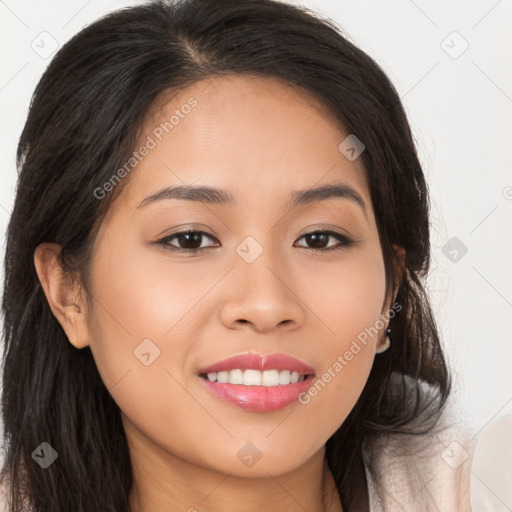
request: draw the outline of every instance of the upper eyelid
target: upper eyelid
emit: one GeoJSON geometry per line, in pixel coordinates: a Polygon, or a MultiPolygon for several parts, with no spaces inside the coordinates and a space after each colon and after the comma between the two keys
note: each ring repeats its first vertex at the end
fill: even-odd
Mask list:
{"type": "MultiPolygon", "coordinates": [[[[170,238],[184,234],[191,233],[199,233],[208,237],[218,239],[215,235],[213,235],[208,232],[201,229],[183,229],[183,230],[172,233],[161,238],[161,240],[170,238]]],[[[340,233],[330,228],[315,228],[300,235],[299,238],[312,234],[317,233],[327,233],[331,235],[336,235],[343,236],[349,238],[347,234],[340,233]]]]}
{"type": "Polygon", "coordinates": [[[206,236],[210,237],[210,238],[218,240],[218,238],[208,232],[201,229],[183,229],[183,230],[172,233],[160,239],[164,240],[176,237],[180,235],[191,233],[199,233],[206,236]]]}

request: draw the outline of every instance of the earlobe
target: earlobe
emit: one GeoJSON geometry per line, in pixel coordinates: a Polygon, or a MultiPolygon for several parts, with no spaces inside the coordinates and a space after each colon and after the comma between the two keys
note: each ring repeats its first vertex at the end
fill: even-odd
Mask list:
{"type": "Polygon", "coordinates": [[[388,328],[385,333],[384,340],[376,350],[376,354],[379,354],[384,352],[389,348],[391,344],[390,335],[390,329],[388,328]]]}
{"type": "Polygon", "coordinates": [[[82,330],[83,326],[79,325],[85,320],[81,305],[76,297],[76,291],[71,279],[62,267],[59,260],[59,256],[61,249],[59,245],[55,243],[46,242],[39,245],[36,249],[34,255],[34,263],[38,277],[52,312],[59,322],[68,337],[76,348],[82,348],[88,344],[83,340],[78,337],[82,330]]]}
{"type": "Polygon", "coordinates": [[[404,248],[400,246],[393,244],[393,248],[398,256],[402,262],[403,263],[405,263],[405,260],[406,252],[404,248]]]}
{"type": "Polygon", "coordinates": [[[394,244],[392,246],[399,260],[394,262],[395,267],[398,277],[398,283],[395,288],[389,291],[390,296],[386,295],[386,299],[385,299],[381,313],[382,315],[386,315],[392,309],[397,297],[400,285],[404,277],[405,271],[405,262],[406,252],[404,248],[398,245],[394,244]]]}

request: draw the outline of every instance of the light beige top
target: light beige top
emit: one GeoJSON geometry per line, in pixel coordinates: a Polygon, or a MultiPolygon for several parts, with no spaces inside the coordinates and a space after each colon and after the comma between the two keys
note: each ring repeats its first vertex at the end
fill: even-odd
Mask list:
{"type": "Polygon", "coordinates": [[[377,468],[377,477],[381,481],[382,496],[378,495],[375,483],[367,471],[370,500],[370,512],[512,512],[512,414],[495,418],[477,432],[472,432],[457,425],[454,419],[455,413],[446,411],[432,434],[416,437],[390,436],[379,439],[379,447],[372,452],[377,468]]]}
{"type": "Polygon", "coordinates": [[[379,441],[380,448],[373,452],[377,462],[377,476],[381,483],[380,487],[382,495],[378,495],[375,483],[367,470],[371,512],[471,512],[470,489],[470,479],[472,458],[476,444],[467,432],[459,428],[445,425],[442,430],[435,429],[437,433],[417,436],[388,436],[379,441]]]}

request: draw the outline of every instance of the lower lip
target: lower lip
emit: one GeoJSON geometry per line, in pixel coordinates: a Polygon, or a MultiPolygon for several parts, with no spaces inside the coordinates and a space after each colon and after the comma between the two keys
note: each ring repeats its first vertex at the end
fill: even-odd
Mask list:
{"type": "Polygon", "coordinates": [[[291,404],[297,400],[300,394],[306,391],[311,385],[315,375],[308,375],[303,381],[293,384],[273,386],[256,386],[236,385],[224,383],[212,382],[201,377],[198,377],[209,390],[218,397],[243,409],[262,412],[269,412],[281,409],[291,404]]]}

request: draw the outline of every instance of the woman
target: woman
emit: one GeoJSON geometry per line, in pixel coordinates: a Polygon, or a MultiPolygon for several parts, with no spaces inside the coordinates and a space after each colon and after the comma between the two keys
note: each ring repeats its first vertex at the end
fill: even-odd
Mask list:
{"type": "Polygon", "coordinates": [[[428,191],[404,111],[392,84],[374,61],[344,38],[335,24],[304,9],[271,0],[190,0],[177,3],[156,2],[112,13],[82,30],[57,53],[38,85],[18,148],[19,184],[7,238],[3,303],[5,342],[2,397],[5,444],[4,487],[10,510],[58,511],[261,510],[361,511],[398,510],[469,510],[470,443],[462,433],[455,435],[445,411],[451,384],[432,311],[422,283],[429,267],[428,191]]]}

